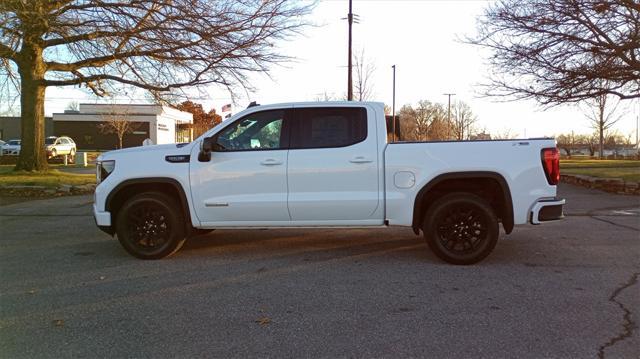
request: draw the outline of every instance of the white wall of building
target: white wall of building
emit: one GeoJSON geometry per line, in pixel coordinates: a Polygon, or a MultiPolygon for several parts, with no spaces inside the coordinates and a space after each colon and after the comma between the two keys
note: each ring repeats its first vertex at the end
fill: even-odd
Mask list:
{"type": "Polygon", "coordinates": [[[193,123],[193,114],[185,112],[165,106],[158,105],[114,104],[79,104],[79,112],[53,113],[53,122],[58,121],[101,122],[108,121],[111,116],[116,115],[126,120],[138,122],[149,122],[149,138],[156,144],[175,143],[176,133],[176,124],[193,123]]]}

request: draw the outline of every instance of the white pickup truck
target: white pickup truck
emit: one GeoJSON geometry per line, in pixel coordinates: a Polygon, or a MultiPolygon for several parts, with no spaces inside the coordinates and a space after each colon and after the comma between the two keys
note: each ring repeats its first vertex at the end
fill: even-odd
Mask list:
{"type": "Polygon", "coordinates": [[[312,102],[279,104],[250,107],[212,129],[191,143],[137,147],[108,152],[98,157],[94,212],[98,228],[116,237],[131,255],[145,259],[163,258],[176,252],[189,236],[220,228],[359,227],[408,226],[417,234],[422,230],[430,248],[440,258],[453,264],[473,264],[487,257],[497,243],[500,222],[508,235],[517,224],[532,224],[561,219],[564,200],[555,197],[559,176],[559,154],[553,139],[452,142],[389,143],[383,104],[366,102],[312,102]]]}

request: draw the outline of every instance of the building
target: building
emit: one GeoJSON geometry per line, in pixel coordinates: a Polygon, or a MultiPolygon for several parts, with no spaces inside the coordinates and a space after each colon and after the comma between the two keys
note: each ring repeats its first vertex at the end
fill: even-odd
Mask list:
{"type": "Polygon", "coordinates": [[[118,126],[118,122],[123,121],[129,122],[130,127],[123,137],[123,147],[141,146],[145,139],[149,139],[155,144],[190,142],[193,136],[193,115],[167,106],[147,104],[79,104],[79,111],[67,111],[53,114],[53,134],[57,136],[68,136],[74,139],[79,150],[111,150],[117,148],[119,140],[117,135],[109,132],[109,128],[118,126]]]}
{"type": "MultiPolygon", "coordinates": [[[[389,142],[393,141],[393,137],[392,135],[394,131],[394,129],[393,125],[394,119],[392,115],[387,115],[385,114],[386,125],[387,131],[387,135],[389,142]]],[[[403,141],[404,139],[401,132],[401,123],[400,116],[396,114],[395,119],[395,141],[403,141]]]]}
{"type": "MultiPolygon", "coordinates": [[[[10,116],[8,117],[0,117],[0,140],[7,141],[13,139],[21,139],[21,117],[17,116],[10,116]]],[[[49,136],[53,135],[53,126],[52,117],[45,117],[45,136],[49,136]]]]}

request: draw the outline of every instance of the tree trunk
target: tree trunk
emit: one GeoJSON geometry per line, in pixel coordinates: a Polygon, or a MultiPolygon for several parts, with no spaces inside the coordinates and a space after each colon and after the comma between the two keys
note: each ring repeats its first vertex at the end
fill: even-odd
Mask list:
{"type": "Polygon", "coordinates": [[[21,148],[18,160],[15,169],[29,171],[43,171],[47,169],[47,163],[44,142],[44,113],[45,87],[43,83],[45,71],[45,66],[42,55],[42,49],[36,46],[32,46],[25,44],[17,62],[21,79],[21,148]]]}
{"type": "Polygon", "coordinates": [[[599,158],[602,159],[604,158],[604,152],[603,154],[604,146],[604,125],[602,119],[600,120],[599,133],[599,158]]]}

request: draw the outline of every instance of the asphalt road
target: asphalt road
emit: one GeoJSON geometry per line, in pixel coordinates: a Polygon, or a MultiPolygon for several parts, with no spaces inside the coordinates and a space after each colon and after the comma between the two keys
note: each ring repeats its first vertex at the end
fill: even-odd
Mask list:
{"type": "Polygon", "coordinates": [[[566,220],[541,226],[518,227],[510,236],[502,236],[494,253],[479,265],[463,267],[445,264],[430,253],[423,240],[407,229],[353,230],[319,230],[219,231],[191,240],[174,258],[159,261],[141,261],[128,256],[115,240],[95,229],[90,212],[91,196],[73,197],[0,205],[0,358],[69,357],[367,357],[502,358],[637,358],[640,354],[640,283],[640,198],[607,194],[563,185],[560,193],[568,199],[566,220]]]}

